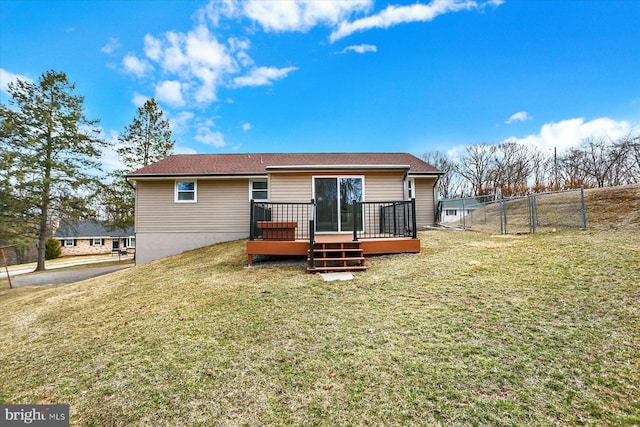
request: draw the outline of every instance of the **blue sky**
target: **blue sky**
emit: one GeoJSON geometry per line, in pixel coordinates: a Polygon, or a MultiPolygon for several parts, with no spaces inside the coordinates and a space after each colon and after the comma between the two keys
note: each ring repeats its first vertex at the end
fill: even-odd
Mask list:
{"type": "MultiPolygon", "coordinates": [[[[291,2],[287,1],[67,1],[3,0],[0,4],[0,101],[7,103],[6,83],[17,77],[35,80],[47,69],[66,72],[84,98],[87,116],[99,119],[105,138],[114,142],[146,98],[155,97],[171,121],[177,153],[397,151],[420,155],[433,149],[454,153],[467,144],[515,140],[547,150],[565,150],[589,136],[615,138],[640,129],[640,1],[458,0],[372,2],[368,0],[291,2]]],[[[114,153],[105,153],[107,166],[115,166],[114,153]]]]}

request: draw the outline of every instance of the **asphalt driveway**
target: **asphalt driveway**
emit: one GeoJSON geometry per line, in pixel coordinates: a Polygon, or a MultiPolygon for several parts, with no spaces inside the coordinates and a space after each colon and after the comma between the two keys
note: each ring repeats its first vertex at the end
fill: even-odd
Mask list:
{"type": "Polygon", "coordinates": [[[75,269],[55,270],[51,270],[37,273],[23,274],[11,277],[11,282],[14,287],[21,286],[38,286],[54,284],[61,284],[72,283],[107,274],[113,272],[134,266],[131,264],[115,264],[110,266],[94,267],[75,269]]]}

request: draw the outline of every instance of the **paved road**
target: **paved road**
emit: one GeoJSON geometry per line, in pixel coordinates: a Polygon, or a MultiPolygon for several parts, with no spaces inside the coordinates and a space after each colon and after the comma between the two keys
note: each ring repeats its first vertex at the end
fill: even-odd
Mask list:
{"type": "Polygon", "coordinates": [[[111,266],[96,267],[64,270],[60,271],[51,270],[38,273],[19,275],[11,278],[13,287],[22,286],[34,286],[54,284],[72,283],[103,275],[134,266],[131,264],[115,264],[111,266]]]}

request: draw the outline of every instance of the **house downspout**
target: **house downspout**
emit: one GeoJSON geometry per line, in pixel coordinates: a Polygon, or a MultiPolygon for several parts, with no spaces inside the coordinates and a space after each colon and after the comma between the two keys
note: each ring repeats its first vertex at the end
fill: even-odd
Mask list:
{"type": "MultiPolygon", "coordinates": [[[[125,177],[125,180],[127,184],[134,192],[134,216],[137,209],[137,190],[135,186],[131,183],[127,177],[125,177]]],[[[137,238],[136,227],[137,229],[135,222],[134,223],[134,238],[136,242],[136,248],[134,252],[134,262],[137,266],[137,260],[136,262],[137,256],[137,238]]]]}
{"type": "Polygon", "coordinates": [[[433,188],[433,198],[434,204],[433,208],[434,216],[434,224],[438,224],[440,223],[440,219],[438,217],[438,200],[437,185],[442,175],[437,175],[433,188]]]}
{"type": "Polygon", "coordinates": [[[125,180],[128,185],[131,189],[135,191],[136,189],[134,185],[132,185],[128,178],[125,177],[125,180]]]}

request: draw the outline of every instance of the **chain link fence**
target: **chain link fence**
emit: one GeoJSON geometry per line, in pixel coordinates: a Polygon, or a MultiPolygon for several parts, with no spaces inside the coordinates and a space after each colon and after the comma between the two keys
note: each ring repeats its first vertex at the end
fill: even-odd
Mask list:
{"type": "Polygon", "coordinates": [[[584,197],[584,188],[571,190],[532,194],[525,196],[503,198],[495,195],[482,196],[474,198],[446,199],[439,202],[438,207],[439,225],[492,233],[511,234],[543,232],[561,228],[586,228],[587,224],[584,197]]]}

